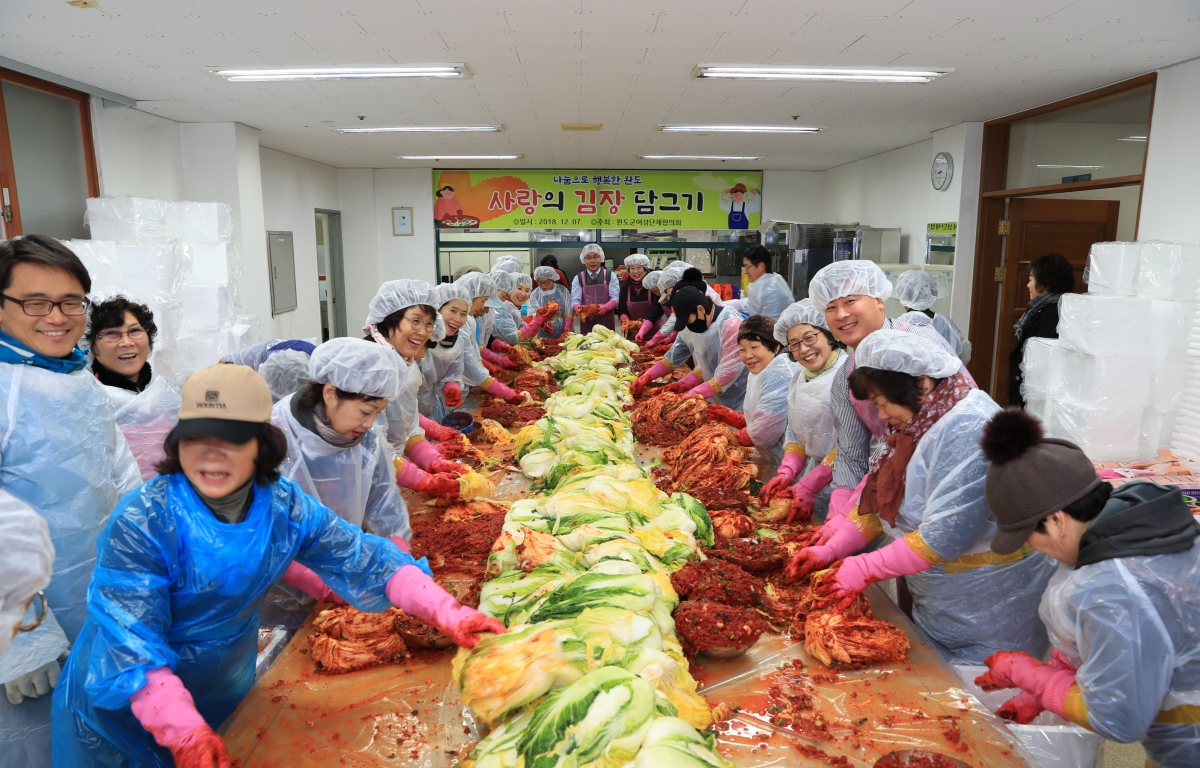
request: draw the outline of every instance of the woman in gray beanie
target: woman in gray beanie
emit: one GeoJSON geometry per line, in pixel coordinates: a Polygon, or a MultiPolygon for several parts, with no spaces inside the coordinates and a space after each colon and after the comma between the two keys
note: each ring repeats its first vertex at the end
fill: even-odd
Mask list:
{"type": "Polygon", "coordinates": [[[990,546],[994,553],[1004,555],[1026,545],[1062,563],[1042,597],[1039,613],[1055,648],[1049,664],[1021,652],[998,652],[984,660],[990,671],[976,680],[986,690],[1018,688],[1023,692],[1004,704],[997,714],[1027,724],[1045,708],[1116,742],[1141,741],[1153,766],[1179,768],[1200,766],[1200,549],[1194,547],[1200,528],[1177,488],[1146,482],[1132,482],[1114,490],[1099,478],[1084,452],[1068,441],[1043,437],[1041,423],[1021,410],[1011,409],[995,414],[984,430],[982,446],[990,465],[986,480],[987,497],[999,529],[990,546]]]}

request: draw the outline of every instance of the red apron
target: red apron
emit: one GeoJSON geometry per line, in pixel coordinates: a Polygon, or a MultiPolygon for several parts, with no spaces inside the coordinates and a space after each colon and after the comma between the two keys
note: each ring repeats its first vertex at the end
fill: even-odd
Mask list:
{"type": "Polygon", "coordinates": [[[633,286],[631,282],[626,287],[627,292],[626,305],[628,317],[631,319],[643,320],[648,318],[651,312],[654,295],[647,289],[642,289],[646,299],[639,301],[632,300],[633,292],[633,286]]]}
{"type": "MultiPolygon", "coordinates": [[[[608,288],[609,274],[608,270],[602,268],[597,275],[598,283],[589,283],[589,271],[585,268],[580,274],[582,305],[590,304],[603,305],[611,301],[608,288]]],[[[581,322],[581,334],[587,334],[595,325],[600,324],[615,330],[615,311],[611,311],[597,316],[589,316],[587,320],[581,322]]]]}

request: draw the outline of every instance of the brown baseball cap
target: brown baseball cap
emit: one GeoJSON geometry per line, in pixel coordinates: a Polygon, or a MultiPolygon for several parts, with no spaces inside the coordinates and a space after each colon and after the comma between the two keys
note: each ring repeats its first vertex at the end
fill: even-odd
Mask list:
{"type": "Polygon", "coordinates": [[[170,435],[172,445],[190,437],[213,437],[242,445],[260,434],[262,426],[271,422],[272,399],[267,382],[252,368],[240,365],[218,364],[198,371],[187,379],[182,388],[182,402],[178,414],[179,423],[170,435]]]}

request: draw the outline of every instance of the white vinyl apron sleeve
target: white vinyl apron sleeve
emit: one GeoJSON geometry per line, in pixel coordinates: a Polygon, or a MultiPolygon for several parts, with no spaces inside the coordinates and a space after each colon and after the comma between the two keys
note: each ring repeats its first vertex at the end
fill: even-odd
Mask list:
{"type": "Polygon", "coordinates": [[[949,317],[940,313],[935,313],[932,325],[954,350],[964,365],[970,362],[972,349],[971,343],[949,317]]]}
{"type": "MultiPolygon", "coordinates": [[[[913,617],[953,659],[978,665],[992,653],[1000,650],[1023,651],[1041,659],[1049,647],[1046,631],[1035,610],[1056,567],[1053,560],[1039,553],[1031,553],[1019,560],[949,572],[943,564],[905,578],[914,601],[913,617]]],[[[1000,408],[981,390],[973,390],[933,426],[919,442],[907,468],[905,491],[894,528],[883,523],[884,533],[890,540],[917,530],[926,544],[944,561],[953,561],[965,555],[988,556],[997,527],[984,495],[988,466],[978,442],[984,426],[1000,408]]]]}
{"type": "Polygon", "coordinates": [[[517,344],[520,339],[517,326],[507,307],[512,306],[510,302],[503,301],[496,296],[492,296],[484,304],[492,309],[493,322],[491,330],[491,337],[497,338],[511,345],[517,344]]]}
{"type": "Polygon", "coordinates": [[[455,343],[451,347],[438,346],[427,351],[426,356],[419,361],[422,379],[418,394],[418,409],[420,414],[436,422],[440,422],[451,410],[446,406],[443,389],[446,384],[453,382],[462,386],[464,370],[465,336],[466,325],[455,336],[455,343]]]}
{"type": "Polygon", "coordinates": [[[815,458],[818,463],[835,447],[834,418],[831,401],[831,389],[840,369],[845,365],[848,356],[841,354],[833,366],[815,379],[807,380],[804,367],[796,365],[788,392],[788,424],[784,443],[795,443],[802,446],[810,459],[815,458]]]}
{"type": "Polygon", "coordinates": [[[1077,679],[1092,729],[1104,737],[1119,742],[1141,741],[1153,764],[1170,768],[1200,765],[1200,724],[1175,724],[1155,721],[1160,712],[1187,705],[1200,706],[1200,546],[1172,554],[1111,559],[1073,569],[1064,566],[1056,573],[1042,599],[1039,612],[1050,633],[1051,642],[1078,668],[1077,679]]]}
{"type": "Polygon", "coordinates": [[[484,303],[488,308],[486,313],[482,316],[476,319],[477,326],[476,335],[478,346],[481,348],[487,347],[492,337],[496,314],[493,303],[499,300],[493,295],[484,303]]]}
{"type": "Polygon", "coordinates": [[[786,353],[780,353],[760,374],[748,373],[746,392],[743,407],[747,431],[756,448],[766,462],[766,477],[772,476],[782,460],[785,443],[785,435],[788,419],[788,390],[793,376],[800,366],[790,360],[786,353]]]}
{"type": "Polygon", "coordinates": [[[742,305],[742,310],[747,316],[760,315],[766,315],[777,321],[785,309],[795,301],[790,288],[782,275],[773,272],[764,274],[757,280],[751,283],[748,288],[748,298],[742,305]]]}
{"type": "Polygon", "coordinates": [[[140,393],[114,387],[104,387],[112,402],[116,423],[125,437],[131,452],[139,468],[141,480],[145,481],[157,476],[156,465],[165,458],[164,442],[176,424],[178,411],[181,404],[181,393],[178,385],[164,376],[154,375],[149,385],[140,393]]]}
{"type": "Polygon", "coordinates": [[[533,290],[528,301],[530,317],[536,314],[537,310],[551,302],[557,302],[560,309],[549,321],[545,322],[539,330],[538,336],[545,338],[551,337],[556,338],[562,335],[565,327],[565,317],[572,307],[569,290],[561,285],[555,284],[550,292],[545,292],[539,287],[533,290]]]}
{"type": "Polygon", "coordinates": [[[389,402],[382,415],[386,422],[386,439],[397,455],[404,456],[407,443],[413,437],[425,438],[425,434],[419,423],[419,415],[417,398],[421,380],[421,370],[418,364],[404,361],[401,371],[405,378],[400,394],[395,400],[389,402]]]}
{"type": "Polygon", "coordinates": [[[488,370],[484,367],[477,339],[477,319],[469,316],[466,322],[457,335],[462,338],[463,350],[462,362],[463,368],[462,380],[465,385],[472,387],[481,386],[490,376],[488,370]]]}
{"type": "Polygon", "coordinates": [[[709,401],[741,412],[749,373],[738,356],[737,335],[744,316],[730,309],[723,308],[715,320],[703,333],[698,334],[686,328],[680,332],[666,357],[672,365],[677,367],[685,362],[690,356],[705,382],[716,380],[722,391],[709,401]]]}

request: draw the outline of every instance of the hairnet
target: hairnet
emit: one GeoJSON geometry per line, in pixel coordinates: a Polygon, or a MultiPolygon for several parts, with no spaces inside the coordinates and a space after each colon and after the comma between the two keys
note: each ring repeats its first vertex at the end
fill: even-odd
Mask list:
{"type": "Polygon", "coordinates": [[[472,301],[472,295],[459,283],[440,283],[434,287],[434,299],[436,307],[439,309],[452,300],[462,300],[469,306],[472,301]]]}
{"type": "Polygon", "coordinates": [[[592,243],[583,247],[580,253],[580,261],[582,262],[586,256],[592,253],[598,254],[603,260],[604,256],[604,251],[600,245],[592,243]]]}
{"type": "Polygon", "coordinates": [[[662,291],[673,289],[682,277],[682,270],[672,270],[668,268],[662,271],[658,280],[657,287],[662,291]]]}
{"type": "Polygon", "coordinates": [[[650,261],[644,254],[632,254],[624,259],[624,264],[627,268],[634,266],[640,266],[648,270],[650,266],[650,261]]]}
{"type": "Polygon", "coordinates": [[[495,284],[496,292],[502,292],[510,295],[516,287],[516,274],[504,271],[492,271],[491,276],[495,284]]]}
{"type": "Polygon", "coordinates": [[[510,255],[504,255],[497,260],[496,264],[492,267],[491,272],[495,273],[499,271],[515,273],[525,272],[525,268],[521,261],[514,256],[510,255]]]}
{"type": "Polygon", "coordinates": [[[790,328],[798,324],[807,324],[828,331],[828,327],[823,312],[818,310],[813,304],[811,299],[807,298],[786,307],[776,322],[774,330],[774,337],[781,345],[788,346],[787,335],[790,328]]]}
{"type": "Polygon", "coordinates": [[[668,263],[664,269],[667,272],[673,272],[680,275],[693,266],[691,263],[684,260],[677,260],[668,263]]]}
{"type": "Polygon", "coordinates": [[[659,287],[659,283],[662,273],[659,271],[652,271],[654,272],[649,272],[643,277],[642,284],[644,288],[649,289],[659,287]]]}
{"type": "Polygon", "coordinates": [[[513,288],[521,286],[532,289],[533,281],[531,277],[524,272],[516,274],[516,284],[513,288]]]}
{"type": "Polygon", "coordinates": [[[427,307],[435,318],[434,330],[430,340],[435,343],[445,338],[446,328],[444,321],[437,310],[434,287],[425,281],[406,279],[385,282],[379,289],[369,304],[368,315],[365,322],[365,326],[375,326],[394,313],[415,306],[427,307]]]}
{"type": "Polygon", "coordinates": [[[301,389],[309,380],[309,356],[295,350],[284,350],[273,354],[262,363],[258,372],[267,382],[273,401],[277,402],[288,395],[301,389]]]}
{"type": "Polygon", "coordinates": [[[456,280],[454,284],[461,285],[470,295],[472,300],[479,298],[487,298],[496,293],[496,286],[494,281],[490,275],[480,272],[473,272],[464,275],[456,280]]]}
{"type": "Polygon", "coordinates": [[[903,314],[896,319],[897,326],[906,325],[932,325],[932,319],[922,311],[910,311],[903,314]]]}
{"type": "Polygon", "coordinates": [[[940,379],[949,377],[962,370],[962,363],[945,344],[940,344],[921,335],[893,329],[882,329],[869,334],[855,350],[855,365],[859,368],[867,367],[904,373],[915,377],[923,375],[940,379]]]}
{"type": "Polygon", "coordinates": [[[938,288],[935,278],[929,273],[922,270],[910,270],[902,273],[896,281],[893,296],[905,307],[912,310],[925,310],[930,308],[938,298],[938,288]]]}
{"type": "Polygon", "coordinates": [[[534,278],[537,280],[542,280],[546,279],[551,280],[556,280],[558,276],[557,272],[553,267],[545,266],[539,266],[534,271],[534,278]]]}
{"type": "Polygon", "coordinates": [[[400,359],[391,349],[370,341],[348,337],[338,337],[318,346],[309,360],[308,374],[311,382],[321,384],[329,382],[342,391],[392,400],[399,396],[402,385],[402,375],[399,367],[400,359]]]}
{"type": "Polygon", "coordinates": [[[7,647],[26,612],[26,603],[39,591],[46,587],[51,579],[55,554],[46,520],[21,500],[4,491],[0,491],[0,540],[5,544],[0,550],[0,654],[7,647]]]}
{"type": "Polygon", "coordinates": [[[851,295],[865,295],[884,301],[892,295],[892,285],[882,270],[875,262],[863,260],[837,261],[824,267],[816,273],[810,281],[808,290],[814,305],[822,310],[832,301],[851,295]]]}

